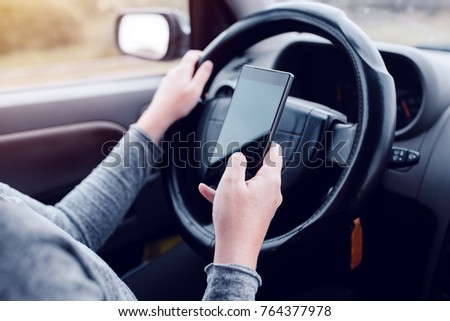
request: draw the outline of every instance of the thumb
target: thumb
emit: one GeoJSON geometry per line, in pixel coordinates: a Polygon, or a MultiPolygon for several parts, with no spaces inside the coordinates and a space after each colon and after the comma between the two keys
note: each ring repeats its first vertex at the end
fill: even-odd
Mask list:
{"type": "MultiPolygon", "coordinates": [[[[247,165],[247,161],[245,155],[239,152],[238,152],[231,155],[228,160],[227,164],[226,169],[222,177],[221,181],[228,181],[245,182],[245,177],[247,165]]],[[[219,185],[220,187],[220,182],[219,185]]]]}
{"type": "Polygon", "coordinates": [[[258,172],[258,176],[271,176],[273,175],[280,176],[282,168],[283,160],[283,155],[282,151],[281,146],[275,143],[271,143],[271,146],[265,156],[262,166],[258,172]]]}

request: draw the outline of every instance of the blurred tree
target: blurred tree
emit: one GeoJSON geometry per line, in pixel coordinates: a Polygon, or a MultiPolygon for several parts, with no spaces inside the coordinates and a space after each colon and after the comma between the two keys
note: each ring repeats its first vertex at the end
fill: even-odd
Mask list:
{"type": "Polygon", "coordinates": [[[78,42],[82,37],[83,32],[82,23],[82,16],[80,11],[69,4],[73,1],[61,0],[42,0],[38,1],[30,0],[0,0],[0,54],[27,49],[42,49],[71,44],[78,42]]]}

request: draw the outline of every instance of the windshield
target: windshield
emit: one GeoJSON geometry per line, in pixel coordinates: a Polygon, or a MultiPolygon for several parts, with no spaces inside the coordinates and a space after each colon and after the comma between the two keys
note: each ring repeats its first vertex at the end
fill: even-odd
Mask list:
{"type": "MultiPolygon", "coordinates": [[[[319,0],[314,1],[329,4],[340,8],[374,40],[426,47],[438,48],[450,50],[450,0],[319,0]]],[[[282,0],[276,2],[287,2],[282,0]]]]}

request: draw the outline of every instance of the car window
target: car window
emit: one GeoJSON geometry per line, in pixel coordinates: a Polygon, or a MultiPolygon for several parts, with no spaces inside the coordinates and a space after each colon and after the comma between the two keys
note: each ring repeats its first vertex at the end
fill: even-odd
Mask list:
{"type": "Polygon", "coordinates": [[[188,14],[188,0],[29,0],[0,0],[0,91],[13,88],[46,85],[64,82],[71,82],[89,79],[98,79],[103,77],[158,74],[164,73],[175,62],[151,62],[127,56],[121,55],[116,48],[114,38],[116,17],[124,8],[143,7],[176,8],[188,14]]]}
{"type": "MultiPolygon", "coordinates": [[[[341,8],[344,12],[374,40],[382,41],[447,50],[450,48],[450,0],[444,0],[370,0],[313,0],[311,1],[324,3],[341,8]]],[[[284,2],[288,0],[274,0],[274,2],[284,2]]],[[[294,1],[301,2],[306,0],[295,0],[294,1]]]]}

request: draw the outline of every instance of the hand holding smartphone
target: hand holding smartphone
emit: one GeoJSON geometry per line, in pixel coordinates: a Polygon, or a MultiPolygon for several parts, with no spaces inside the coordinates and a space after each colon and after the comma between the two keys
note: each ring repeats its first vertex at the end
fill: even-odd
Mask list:
{"type": "Polygon", "coordinates": [[[265,155],[271,143],[284,107],[294,77],[291,73],[248,65],[244,65],[241,70],[231,102],[217,141],[214,148],[209,152],[208,159],[209,164],[204,177],[204,183],[216,189],[227,164],[228,156],[237,151],[243,152],[247,159],[247,168],[246,179],[252,178],[257,172],[261,166],[265,155]]]}

